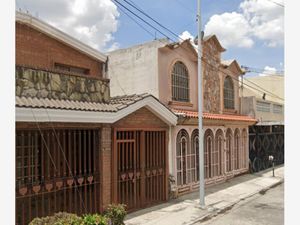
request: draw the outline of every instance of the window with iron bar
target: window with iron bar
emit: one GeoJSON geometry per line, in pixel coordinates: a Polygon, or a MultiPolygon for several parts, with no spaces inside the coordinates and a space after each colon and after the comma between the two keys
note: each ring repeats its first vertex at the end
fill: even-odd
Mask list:
{"type": "Polygon", "coordinates": [[[189,102],[189,82],[188,71],[185,65],[181,62],[176,62],[173,67],[172,72],[172,100],[176,101],[189,102]]]}

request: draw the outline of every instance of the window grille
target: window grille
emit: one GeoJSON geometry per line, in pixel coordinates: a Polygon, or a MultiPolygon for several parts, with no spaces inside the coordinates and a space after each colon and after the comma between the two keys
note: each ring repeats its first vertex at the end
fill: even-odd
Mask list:
{"type": "Polygon", "coordinates": [[[265,102],[257,101],[256,106],[257,111],[266,112],[270,112],[270,103],[265,102]]]}
{"type": "Polygon", "coordinates": [[[282,114],[283,112],[283,106],[281,105],[274,104],[273,107],[273,113],[282,114]]]}
{"type": "Polygon", "coordinates": [[[189,82],[188,71],[185,65],[181,62],[176,62],[173,67],[172,72],[172,100],[176,101],[189,102],[189,82]]]}
{"type": "Polygon", "coordinates": [[[224,107],[227,109],[234,109],[234,89],[233,82],[231,78],[232,77],[227,76],[225,79],[224,86],[224,107]]]}
{"type": "Polygon", "coordinates": [[[192,134],[192,138],[191,161],[191,182],[195,182],[199,181],[199,142],[198,131],[199,130],[195,129],[192,134]]]}

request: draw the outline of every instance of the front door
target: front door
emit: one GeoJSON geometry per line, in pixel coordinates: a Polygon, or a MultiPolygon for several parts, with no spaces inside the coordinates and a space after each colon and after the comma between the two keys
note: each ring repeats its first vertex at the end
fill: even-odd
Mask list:
{"type": "Polygon", "coordinates": [[[127,208],[129,211],[167,200],[167,155],[166,130],[121,130],[119,129],[114,131],[114,144],[113,161],[114,175],[113,179],[114,183],[113,188],[113,193],[114,201],[118,203],[126,204],[127,208]]]}

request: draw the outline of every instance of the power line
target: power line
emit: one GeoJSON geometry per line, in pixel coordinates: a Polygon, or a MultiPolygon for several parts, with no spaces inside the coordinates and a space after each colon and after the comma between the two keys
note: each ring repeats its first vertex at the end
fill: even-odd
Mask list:
{"type": "MultiPolygon", "coordinates": [[[[141,13],[145,15],[149,18],[151,18],[151,20],[156,22],[156,23],[160,24],[160,26],[166,29],[176,36],[174,35],[182,40],[184,40],[181,38],[176,34],[172,31],[167,28],[156,21],[150,16],[145,13],[140,9],[137,10],[142,12],[141,13]]],[[[138,16],[133,12],[122,4],[117,1],[119,0],[112,0],[119,3],[118,4],[122,6],[128,11],[144,22],[146,21],[139,16],[138,16]]],[[[203,60],[201,61],[215,68],[219,71],[227,75],[226,73],[220,70],[215,66],[203,60]]],[[[247,84],[244,84],[244,85],[249,87],[260,92],[264,94],[265,92],[262,91],[254,87],[247,84]]],[[[154,28],[155,27],[147,22],[145,23],[150,26],[156,30],[161,33],[162,33],[158,28],[154,28]]],[[[165,37],[166,37],[174,42],[177,42],[168,36],[166,34],[165,37]]],[[[135,21],[132,17],[129,17],[133,20],[137,23],[139,22],[135,21]]],[[[240,82],[240,80],[232,77],[234,79],[240,82]]],[[[181,46],[186,50],[189,50],[185,48],[186,47],[181,46]]],[[[195,47],[192,45],[195,50],[197,51],[195,47]]],[[[213,57],[206,55],[210,58],[212,58],[213,57]]],[[[283,100],[282,98],[278,97],[276,98],[281,98],[279,99],[283,100]]],[[[179,55],[182,57],[183,57],[180,53],[179,55]]],[[[125,0],[123,0],[126,2],[129,2],[125,0]]],[[[161,42],[160,39],[159,41],[161,42]]],[[[176,48],[175,51],[176,53],[176,48]]],[[[132,5],[131,3],[130,5],[132,5]]],[[[135,6],[134,8],[136,8],[135,6]]]]}
{"type": "MultiPolygon", "coordinates": [[[[140,9],[126,0],[122,0],[124,1],[132,7],[141,13],[148,18],[161,27],[173,35],[178,38],[178,35],[163,25],[152,17],[150,16],[141,9],[140,9]]],[[[113,0],[117,2],[119,1],[117,0],[113,0]]],[[[121,2],[120,4],[122,5],[121,2]]]]}
{"type": "Polygon", "coordinates": [[[167,38],[169,38],[168,36],[161,31],[145,20],[135,13],[133,12],[125,6],[119,2],[117,1],[119,0],[111,0],[113,1],[118,4],[118,5],[122,7],[138,18],[148,25],[149,26],[151,27],[167,38]]]}
{"type": "Polygon", "coordinates": [[[142,25],[132,18],[126,11],[121,8],[119,8],[120,10],[121,11],[130,18],[140,27],[149,34],[154,37],[156,36],[154,35],[149,31],[142,25]]]}
{"type": "Polygon", "coordinates": [[[273,3],[279,6],[284,8],[284,5],[280,3],[270,0],[266,0],[273,3]]]}
{"type": "Polygon", "coordinates": [[[279,99],[283,100],[285,99],[283,99],[277,95],[276,95],[269,91],[263,88],[255,83],[251,81],[246,78],[244,78],[245,80],[259,88],[267,93],[268,93],[273,96],[279,99]]]}

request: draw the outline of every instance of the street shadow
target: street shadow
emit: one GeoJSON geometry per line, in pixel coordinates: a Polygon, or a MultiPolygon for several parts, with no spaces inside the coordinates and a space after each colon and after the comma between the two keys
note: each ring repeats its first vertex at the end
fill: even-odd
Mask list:
{"type": "MultiPolygon", "coordinates": [[[[273,168],[269,168],[262,171],[255,173],[249,174],[251,173],[245,173],[234,177],[221,183],[215,184],[210,185],[205,187],[205,196],[207,196],[211,194],[213,194],[224,189],[237,185],[241,183],[249,181],[258,177],[262,177],[267,173],[273,170],[271,169],[273,168]]],[[[163,209],[176,204],[184,202],[188,204],[193,202],[194,200],[199,199],[199,189],[195,191],[181,196],[176,199],[172,199],[164,203],[159,204],[157,205],[142,209],[140,209],[137,211],[131,212],[126,216],[126,220],[128,220],[135,217],[155,211],[160,210],[161,212],[165,211],[163,209]]],[[[170,212],[175,212],[180,211],[185,207],[183,206],[179,207],[175,207],[171,209],[166,210],[170,212]]],[[[284,164],[275,167],[275,170],[284,166],[284,164]]],[[[219,202],[217,202],[213,204],[217,204],[219,202]]],[[[186,207],[188,206],[187,204],[186,207]]]]}

